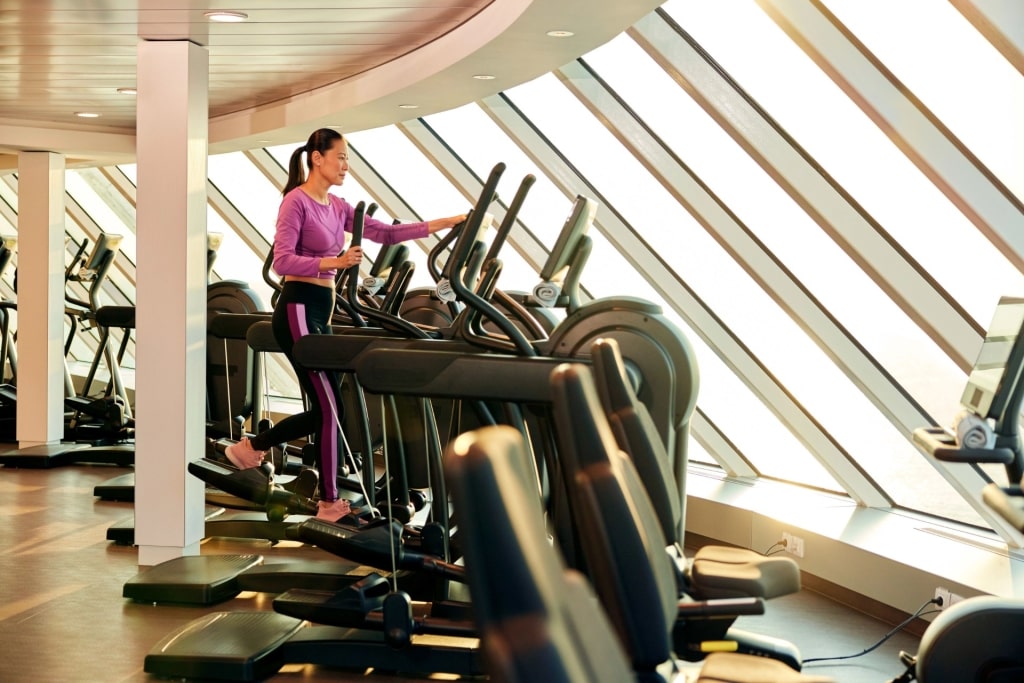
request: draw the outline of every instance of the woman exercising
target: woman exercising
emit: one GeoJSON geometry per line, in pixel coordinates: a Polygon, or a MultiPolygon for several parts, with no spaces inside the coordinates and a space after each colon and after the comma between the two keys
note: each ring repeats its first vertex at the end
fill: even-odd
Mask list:
{"type": "MultiPolygon", "coordinates": [[[[362,249],[357,246],[344,251],[345,233],[352,230],[355,209],[344,200],[328,192],[331,186],[342,185],[348,170],[347,142],[336,130],[322,128],[313,132],[306,144],[296,149],[290,157],[289,174],[276,224],[273,268],[282,277],[283,289],[273,312],[272,325],[275,339],[292,366],[303,390],[310,399],[310,410],[287,417],[271,428],[250,439],[244,438],[226,449],[226,457],[238,468],[258,467],[267,450],[275,445],[314,434],[320,487],[317,518],[336,521],[350,512],[349,502],[339,498],[337,485],[339,445],[335,416],[341,417],[339,388],[332,373],[303,369],[292,357],[293,343],[305,334],[328,334],[334,304],[336,271],[362,263],[362,249]],[[304,154],[309,177],[301,166],[304,154]]],[[[465,214],[426,222],[391,225],[366,216],[363,235],[372,240],[387,245],[418,238],[452,227],[465,220],[465,214]]]]}

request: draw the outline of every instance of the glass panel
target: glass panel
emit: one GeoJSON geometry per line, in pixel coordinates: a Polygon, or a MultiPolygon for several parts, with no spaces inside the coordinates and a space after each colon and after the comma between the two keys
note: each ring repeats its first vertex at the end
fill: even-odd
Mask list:
{"type": "Polygon", "coordinates": [[[933,2],[929,0],[906,0],[882,5],[858,0],[825,0],[824,4],[912,92],[992,171],[1020,198],[1024,200],[1024,137],[1021,133],[1021,123],[1024,119],[1024,76],[956,10],[953,2],[933,2]]]}
{"type": "MultiPolygon", "coordinates": [[[[1000,253],[847,96],[754,3],[724,2],[689,2],[670,0],[663,7],[801,146],[917,260],[983,327],[1000,296],[1023,289],[1024,278],[1000,253]],[[964,268],[964,264],[984,264],[985,278],[977,278],[978,267],[964,268]]],[[[914,52],[920,66],[943,78],[946,72],[914,52]]],[[[900,31],[900,38],[913,45],[912,36],[930,33],[916,29],[900,31]]],[[[884,5],[884,17],[875,17],[876,28],[889,23],[890,3],[884,5]]],[[[878,3],[847,3],[876,11],[883,11],[878,3]]],[[[943,48],[958,59],[960,50],[948,50],[948,44],[943,48]]],[[[988,85],[988,78],[975,80],[988,85]]],[[[920,26],[920,17],[912,25],[920,26]]]]}
{"type": "MultiPolygon", "coordinates": [[[[793,327],[791,322],[783,319],[774,305],[671,197],[554,76],[548,75],[508,92],[511,99],[614,206],[677,271],[686,274],[686,279],[717,313],[731,312],[741,332],[749,330],[769,345],[778,344],[782,330],[793,327]]],[[[678,322],[697,350],[702,376],[700,405],[762,473],[833,490],[840,488],[828,473],[694,333],[678,322]]],[[[651,297],[649,292],[634,292],[615,281],[615,293],[651,297]]],[[[785,341],[803,335],[797,331],[785,336],[785,341]]],[[[775,349],[774,353],[785,357],[785,349],[775,349]]],[[[818,357],[820,352],[800,350],[818,357]]]]}
{"type": "Polygon", "coordinates": [[[266,310],[270,310],[272,290],[260,275],[263,265],[263,256],[254,253],[212,207],[207,206],[207,229],[211,232],[223,233],[223,240],[215,262],[215,271],[223,280],[237,280],[247,283],[249,287],[257,293],[266,310]]]}
{"type": "Polygon", "coordinates": [[[272,241],[277,214],[281,199],[280,191],[240,152],[210,156],[208,162],[208,176],[211,181],[231,202],[267,241],[272,241]]]}
{"type": "Polygon", "coordinates": [[[137,186],[137,164],[126,164],[117,166],[117,167],[133,184],[137,186]]]}
{"type": "Polygon", "coordinates": [[[659,67],[637,44],[624,36],[585,56],[587,61],[671,149],[685,150],[685,163],[811,292],[834,317],[901,383],[928,412],[942,420],[955,414],[965,375],[847,255],[723,129],[659,67]],[[645,73],[644,79],[635,78],[636,73],[645,73]]]}
{"type": "MultiPolygon", "coordinates": [[[[136,246],[134,226],[128,226],[76,171],[70,169],[65,176],[66,190],[71,197],[96,224],[102,233],[120,235],[122,239],[112,268],[108,273],[108,284],[104,285],[103,290],[109,297],[104,304],[117,304],[124,303],[123,298],[117,291],[121,292],[132,302],[135,296],[135,283],[124,276],[117,266],[119,262],[135,263],[136,246]]],[[[88,257],[96,243],[97,235],[93,235],[91,225],[84,228],[89,237],[89,245],[84,255],[88,257]]],[[[74,222],[69,211],[67,224],[74,222]]]]}

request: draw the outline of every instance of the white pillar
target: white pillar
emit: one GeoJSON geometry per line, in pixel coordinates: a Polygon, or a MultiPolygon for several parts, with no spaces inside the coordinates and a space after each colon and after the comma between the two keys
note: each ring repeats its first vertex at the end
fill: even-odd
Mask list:
{"type": "Polygon", "coordinates": [[[63,435],[64,361],[63,355],[64,333],[63,310],[64,285],[65,187],[65,160],[63,155],[47,152],[20,152],[18,163],[18,349],[19,371],[18,405],[16,430],[20,448],[59,443],[63,435]]]}
{"type": "Polygon", "coordinates": [[[203,483],[186,473],[188,461],[203,456],[205,430],[206,240],[206,190],[208,134],[208,51],[197,44],[184,41],[140,41],[137,71],[137,308],[135,541],[139,549],[139,565],[147,566],[184,555],[197,554],[204,531],[203,483]]]}

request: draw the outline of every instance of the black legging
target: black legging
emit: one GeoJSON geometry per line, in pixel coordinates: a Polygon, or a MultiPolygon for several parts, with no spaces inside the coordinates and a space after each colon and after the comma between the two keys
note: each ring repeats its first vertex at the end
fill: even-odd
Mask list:
{"type": "Polygon", "coordinates": [[[330,334],[329,326],[334,306],[334,289],[303,282],[286,282],[274,310],[272,324],[275,339],[292,366],[303,391],[309,399],[311,406],[309,410],[286,417],[270,429],[252,438],[251,443],[256,450],[267,450],[276,445],[315,434],[315,451],[320,477],[321,499],[332,502],[338,499],[337,485],[339,441],[335,418],[342,419],[342,409],[337,373],[305,369],[294,360],[292,351],[295,340],[308,334],[330,334]]]}

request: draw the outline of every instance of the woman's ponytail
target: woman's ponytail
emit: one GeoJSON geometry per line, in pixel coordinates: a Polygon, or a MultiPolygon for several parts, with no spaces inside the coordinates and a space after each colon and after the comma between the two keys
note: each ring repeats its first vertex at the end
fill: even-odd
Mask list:
{"type": "Polygon", "coordinates": [[[288,177],[282,195],[286,195],[291,191],[303,183],[305,179],[305,173],[302,164],[302,155],[307,146],[303,145],[295,149],[290,158],[288,169],[288,177]]]}

